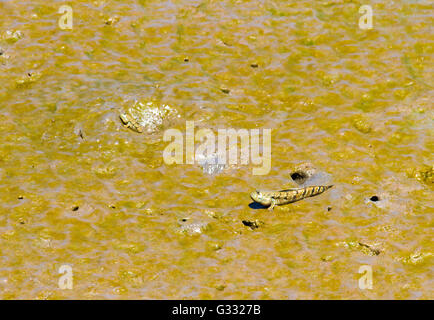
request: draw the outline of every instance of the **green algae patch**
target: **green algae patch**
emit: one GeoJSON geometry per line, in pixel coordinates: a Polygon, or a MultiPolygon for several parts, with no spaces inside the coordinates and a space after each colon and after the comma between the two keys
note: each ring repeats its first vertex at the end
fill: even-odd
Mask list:
{"type": "Polygon", "coordinates": [[[423,1],[377,3],[374,8],[374,29],[358,29],[358,5],[349,0],[299,2],[205,1],[196,4],[182,0],[173,5],[160,1],[69,1],[75,18],[72,31],[59,29],[58,5],[41,0],[32,0],[32,8],[20,1],[0,2],[8,14],[2,16],[0,35],[0,177],[0,278],[2,299],[338,299],[432,299],[432,249],[432,123],[432,52],[432,8],[423,1]],[[234,165],[220,172],[203,171],[199,164],[166,164],[162,155],[168,143],[162,139],[167,129],[176,129],[185,137],[185,121],[195,121],[196,130],[243,129],[271,129],[271,171],[265,176],[251,176],[252,163],[234,165]],[[329,174],[334,187],[325,194],[281,207],[271,213],[250,203],[249,193],[256,189],[281,190],[309,182],[309,168],[299,165],[309,163],[329,174]],[[358,290],[359,266],[372,265],[374,273],[374,290],[358,290]],[[73,266],[74,290],[58,289],[59,267],[65,264],[73,266]],[[135,122],[143,129],[140,134],[124,127],[135,122]]]}
{"type": "Polygon", "coordinates": [[[353,126],[359,131],[366,134],[371,132],[372,130],[372,126],[370,122],[367,119],[359,117],[353,120],[353,126]]]}
{"type": "Polygon", "coordinates": [[[424,165],[422,165],[422,166],[410,168],[407,169],[406,172],[409,177],[414,178],[423,183],[431,187],[434,187],[434,166],[424,165]]]}

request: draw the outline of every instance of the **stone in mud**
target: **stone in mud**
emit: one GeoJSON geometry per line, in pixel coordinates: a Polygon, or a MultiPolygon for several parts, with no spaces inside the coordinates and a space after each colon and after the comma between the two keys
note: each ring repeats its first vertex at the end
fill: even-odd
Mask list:
{"type": "Polygon", "coordinates": [[[220,89],[223,93],[228,94],[230,93],[230,89],[229,89],[225,87],[221,87],[220,89]]]}
{"type": "Polygon", "coordinates": [[[242,223],[246,226],[253,230],[258,228],[265,223],[261,221],[256,219],[257,220],[242,220],[242,223]]]}
{"type": "Polygon", "coordinates": [[[128,128],[138,133],[142,133],[143,131],[141,127],[133,117],[125,113],[121,113],[119,116],[120,119],[124,127],[128,128]]]}
{"type": "Polygon", "coordinates": [[[119,17],[118,16],[115,16],[111,17],[106,20],[105,20],[104,24],[105,22],[105,25],[112,25],[116,24],[119,20],[119,17]]]}
{"type": "Polygon", "coordinates": [[[217,285],[216,288],[215,286],[216,290],[223,291],[226,287],[226,285],[220,284],[221,285],[217,285]]]}
{"type": "Polygon", "coordinates": [[[136,101],[128,110],[125,114],[136,122],[138,126],[140,126],[143,131],[149,133],[153,133],[157,131],[162,127],[164,120],[171,117],[175,116],[179,116],[176,109],[164,104],[158,105],[153,102],[144,103],[136,101]]]}

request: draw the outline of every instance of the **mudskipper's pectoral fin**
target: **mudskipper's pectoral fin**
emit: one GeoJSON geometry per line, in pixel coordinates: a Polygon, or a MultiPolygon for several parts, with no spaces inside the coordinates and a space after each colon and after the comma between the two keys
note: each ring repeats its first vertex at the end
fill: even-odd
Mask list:
{"type": "Polygon", "coordinates": [[[275,199],[272,199],[271,202],[271,204],[268,208],[269,211],[273,211],[273,210],[276,205],[275,199]]]}

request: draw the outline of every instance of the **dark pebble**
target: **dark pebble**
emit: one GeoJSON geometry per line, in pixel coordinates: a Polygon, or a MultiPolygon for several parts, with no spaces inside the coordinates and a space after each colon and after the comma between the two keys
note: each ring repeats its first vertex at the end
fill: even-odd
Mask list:
{"type": "Polygon", "coordinates": [[[244,220],[242,222],[245,226],[249,227],[253,230],[254,229],[259,228],[259,226],[257,222],[256,221],[252,221],[244,220]]]}
{"type": "Polygon", "coordinates": [[[221,88],[221,91],[226,94],[229,94],[230,92],[230,90],[226,88],[221,88]]]}

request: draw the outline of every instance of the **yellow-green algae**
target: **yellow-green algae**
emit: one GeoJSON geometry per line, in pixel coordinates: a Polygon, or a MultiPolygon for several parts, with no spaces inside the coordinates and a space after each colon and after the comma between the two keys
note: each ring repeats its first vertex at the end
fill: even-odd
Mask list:
{"type": "Polygon", "coordinates": [[[0,68],[0,197],[1,299],[179,298],[184,299],[327,299],[432,299],[432,246],[433,80],[431,69],[433,61],[431,6],[422,1],[372,1],[374,29],[361,31],[358,27],[360,1],[177,1],[169,2],[153,1],[68,1],[74,13],[73,30],[61,30],[58,25],[60,3],[37,0],[0,2],[0,68]],[[185,120],[194,120],[205,128],[272,128],[272,168],[268,176],[252,176],[250,166],[240,166],[215,176],[204,175],[199,165],[166,165],[162,158],[164,129],[172,128],[185,129],[185,120]],[[308,161],[332,174],[335,188],[330,194],[282,207],[271,213],[250,208],[248,194],[256,188],[276,189],[288,184],[292,168],[308,161]],[[142,105],[169,106],[178,117],[162,117],[151,133],[138,135],[122,127],[118,111],[132,108],[138,100],[142,105]],[[73,266],[74,290],[63,290],[58,287],[59,269],[64,263],[73,266]],[[358,289],[359,266],[372,265],[375,287],[371,290],[358,289]],[[192,235],[177,222],[186,217],[195,223],[210,225],[192,235]],[[254,231],[242,224],[242,220],[264,222],[254,231]],[[375,195],[380,197],[378,204],[366,200],[375,195]],[[360,243],[380,249],[379,255],[360,243]]]}

